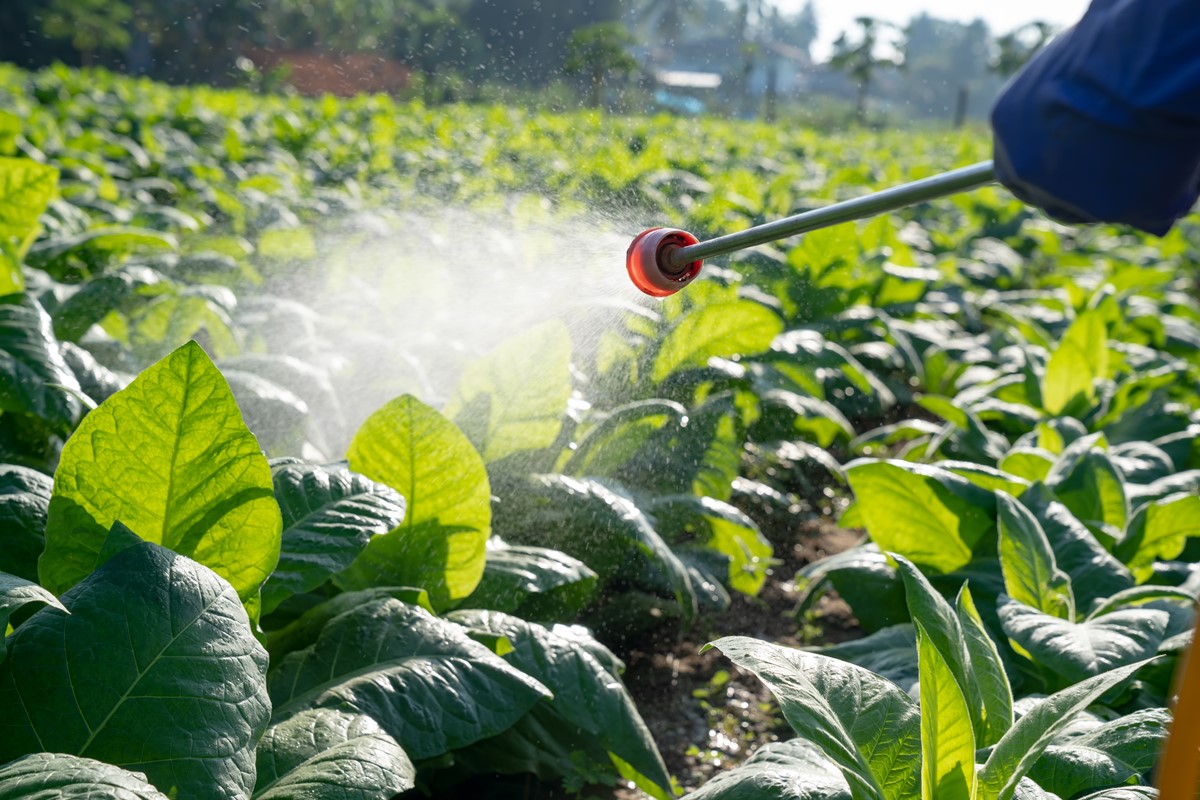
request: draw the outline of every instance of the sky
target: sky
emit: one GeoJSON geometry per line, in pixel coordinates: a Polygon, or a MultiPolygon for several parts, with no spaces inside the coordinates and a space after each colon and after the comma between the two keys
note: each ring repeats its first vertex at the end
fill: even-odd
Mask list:
{"type": "MultiPolygon", "coordinates": [[[[819,59],[827,56],[832,42],[840,32],[852,28],[854,17],[873,16],[903,25],[914,16],[924,11],[938,18],[968,22],[982,17],[994,34],[1003,33],[1033,20],[1044,20],[1064,28],[1075,23],[1087,8],[1088,0],[814,0],[821,32],[813,54],[819,59]]],[[[802,7],[805,0],[775,0],[781,11],[792,12],[802,7]]]]}

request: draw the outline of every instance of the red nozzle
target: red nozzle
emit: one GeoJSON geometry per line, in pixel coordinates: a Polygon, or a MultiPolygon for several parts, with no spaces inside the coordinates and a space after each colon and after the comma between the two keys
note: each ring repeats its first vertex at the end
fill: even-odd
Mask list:
{"type": "Polygon", "coordinates": [[[703,264],[700,259],[678,267],[670,266],[669,255],[672,251],[698,243],[698,239],[687,231],[665,228],[652,228],[641,233],[632,242],[627,252],[627,269],[630,277],[636,287],[646,294],[657,297],[665,297],[678,292],[697,277],[703,264]]]}

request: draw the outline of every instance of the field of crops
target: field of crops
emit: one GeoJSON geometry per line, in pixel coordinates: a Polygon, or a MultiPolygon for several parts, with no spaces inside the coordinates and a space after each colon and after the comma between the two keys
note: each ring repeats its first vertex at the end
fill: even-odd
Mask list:
{"type": "MultiPolygon", "coordinates": [[[[1200,227],[1188,220],[1164,239],[1054,225],[994,187],[709,265],[706,278],[664,302],[640,300],[623,275],[624,246],[638,229],[666,223],[717,234],[989,156],[981,135],[818,134],[743,123],[544,114],[505,108],[430,109],[379,98],[313,101],[163,85],[64,69],[32,74],[0,67],[0,620],[0,798],[345,798],[678,796],[704,799],[1144,800],[1168,725],[1172,672],[1191,639],[1200,587],[1200,227]],[[697,634],[713,638],[724,669],[770,689],[780,722],[745,762],[704,782],[673,772],[625,683],[623,656],[697,634]],[[717,627],[732,605],[795,626],[791,647],[717,627]],[[858,544],[790,570],[813,520],[858,544]],[[846,642],[823,641],[823,610],[839,604],[854,616],[846,642]],[[768,591],[788,600],[787,612],[753,599],[768,591]]],[[[740,713],[716,680],[702,701],[735,721],[740,713]]]]}

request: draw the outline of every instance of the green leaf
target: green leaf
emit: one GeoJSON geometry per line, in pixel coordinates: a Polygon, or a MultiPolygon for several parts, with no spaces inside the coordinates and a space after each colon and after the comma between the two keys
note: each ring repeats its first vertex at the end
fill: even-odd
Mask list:
{"type": "Polygon", "coordinates": [[[1013,700],[1011,687],[1001,658],[996,645],[989,635],[977,610],[968,586],[965,582],[956,600],[956,609],[970,665],[969,679],[976,684],[982,705],[982,721],[983,738],[977,738],[977,747],[990,746],[999,740],[1013,724],[1013,700]]]}
{"type": "Polygon", "coordinates": [[[3,532],[3,545],[0,549],[0,570],[33,581],[37,580],[37,560],[44,547],[44,533],[53,483],[50,477],[38,471],[17,465],[0,464],[0,528],[3,532]]]}
{"type": "Polygon", "coordinates": [[[1130,523],[1126,536],[1117,549],[1117,554],[1126,564],[1140,583],[1148,580],[1153,574],[1153,567],[1156,560],[1171,560],[1179,557],[1189,537],[1200,536],[1200,495],[1180,493],[1145,504],[1138,509],[1130,523]]]}
{"type": "Polygon", "coordinates": [[[557,548],[582,561],[603,578],[611,580],[628,568],[627,560],[632,556],[662,576],[687,616],[694,613],[696,598],[688,572],[678,557],[664,541],[645,514],[619,484],[577,479],[559,475],[532,476],[518,496],[511,499],[503,517],[498,519],[501,535],[507,541],[525,545],[557,548]]]}
{"type": "Polygon", "coordinates": [[[1108,368],[1107,330],[1102,313],[1097,310],[1088,310],[1078,315],[1047,362],[1042,384],[1042,395],[1044,408],[1052,414],[1059,414],[1074,400],[1081,396],[1090,402],[1095,398],[1093,383],[1096,379],[1106,377],[1108,368]]]}
{"type": "Polygon", "coordinates": [[[727,574],[714,576],[735,590],[751,596],[756,595],[765,583],[773,552],[772,546],[752,519],[733,506],[707,497],[698,497],[694,495],[674,495],[652,499],[645,507],[655,521],[656,527],[665,538],[673,542],[696,541],[691,547],[700,547],[718,554],[728,560],[727,574]]]}
{"type": "Polygon", "coordinates": [[[787,440],[801,438],[810,439],[823,448],[828,448],[836,439],[851,440],[854,436],[853,427],[837,407],[823,400],[780,389],[773,389],[759,395],[763,417],[752,429],[752,437],[758,441],[787,440]]]}
{"type": "Polygon", "coordinates": [[[1067,620],[1074,620],[1074,599],[1069,576],[1058,569],[1050,543],[1033,514],[1012,497],[1004,492],[996,492],[998,513],[999,556],[1007,594],[1014,599],[1046,614],[1067,620]]]}
{"type": "Polygon", "coordinates": [[[801,738],[813,743],[842,770],[854,798],[883,798],[887,800],[909,800],[917,789],[920,771],[920,714],[914,701],[892,683],[858,667],[837,660],[744,637],[726,637],[711,643],[740,667],[754,673],[774,694],[786,719],[801,738]]]}
{"type": "Polygon", "coordinates": [[[56,474],[46,533],[46,548],[38,564],[41,583],[59,594],[92,573],[109,530],[118,520],[145,540],[162,545],[213,569],[231,584],[245,602],[255,595],[278,561],[281,524],[279,508],[273,496],[269,465],[244,422],[221,374],[197,343],[189,343],[149,369],[90,413],[64,447],[56,474]]]}
{"type": "Polygon", "coordinates": [[[1031,485],[1028,481],[1005,473],[999,469],[983,465],[957,461],[939,461],[936,466],[966,479],[976,486],[989,491],[1003,491],[1012,495],[1018,497],[1031,485]]]}
{"type": "Polygon", "coordinates": [[[38,228],[38,221],[56,192],[59,175],[57,168],[26,159],[0,158],[0,238],[23,239],[38,228]]]}
{"type": "Polygon", "coordinates": [[[911,623],[903,623],[884,628],[859,639],[823,647],[805,648],[810,652],[844,661],[866,669],[894,683],[912,697],[917,697],[919,684],[918,657],[915,642],[915,630],[911,623]]]}
{"type": "Polygon", "coordinates": [[[975,741],[970,712],[957,679],[938,649],[926,634],[920,622],[915,620],[919,664],[921,744],[921,793],[923,800],[973,800],[975,787],[975,741]]]}
{"type": "Polygon", "coordinates": [[[1085,523],[1100,526],[1110,526],[1119,531],[1125,529],[1129,510],[1124,488],[1124,477],[1103,449],[1104,439],[1098,435],[1081,438],[1069,446],[1046,477],[1045,484],[1076,517],[1085,523]]]}
{"type": "Polygon", "coordinates": [[[0,800],[53,800],[57,798],[87,798],[91,800],[168,800],[168,796],[147,782],[144,775],[128,771],[96,760],[65,754],[40,752],[22,757],[0,767],[0,800]]]}
{"type": "Polygon", "coordinates": [[[8,710],[7,724],[0,729],[0,763],[31,752],[50,751],[96,758],[117,766],[144,773],[158,789],[185,797],[245,798],[253,787],[255,773],[253,747],[265,728],[270,712],[265,683],[267,655],[254,637],[243,605],[230,586],[213,571],[155,544],[145,542],[120,553],[60,598],[71,614],[44,608],[20,626],[8,641],[9,659],[0,665],[0,706],[8,710]],[[181,735],[181,720],[186,720],[186,735],[181,735]]]}
{"type": "Polygon", "coordinates": [[[921,567],[940,572],[950,572],[967,565],[974,552],[993,534],[995,501],[992,494],[945,470],[906,462],[861,459],[847,464],[846,473],[872,540],[884,551],[899,553],[921,567]]]}
{"type": "MultiPolygon", "coordinates": [[[[460,611],[449,614],[450,619],[466,626],[506,637],[515,648],[504,657],[506,661],[543,684],[553,692],[553,699],[534,707],[531,717],[551,716],[573,733],[570,743],[558,742],[572,752],[572,759],[558,765],[561,774],[568,778],[578,772],[578,767],[571,762],[589,753],[600,769],[606,767],[614,779],[619,776],[609,755],[614,755],[634,770],[638,787],[647,793],[662,800],[672,795],[671,779],[651,735],[623,684],[614,679],[604,666],[574,641],[560,637],[544,627],[496,612],[478,611],[460,611]]],[[[539,754],[535,749],[526,756],[536,762],[539,754]]],[[[476,754],[487,753],[486,741],[476,754]]],[[[526,723],[524,719],[516,724],[517,731],[526,723]]],[[[490,759],[482,758],[479,763],[490,764],[490,759]]]]}
{"type": "Polygon", "coordinates": [[[62,435],[69,434],[82,412],[76,394],[80,385],[63,358],[52,331],[50,318],[36,301],[23,293],[0,297],[0,411],[31,415],[47,422],[62,435]]]}
{"type": "Polygon", "coordinates": [[[678,403],[662,400],[648,400],[632,403],[615,409],[586,434],[562,469],[563,474],[575,477],[610,477],[647,443],[656,432],[667,426],[677,428],[687,416],[687,409],[678,403]]]}
{"type": "MultiPolygon", "coordinates": [[[[48,605],[66,612],[66,609],[55,596],[37,584],[16,576],[0,572],[0,632],[6,631],[10,616],[32,602],[48,605]]],[[[0,661],[4,661],[5,653],[0,649],[0,661]]]]}
{"type": "Polygon", "coordinates": [[[1114,787],[1087,795],[1078,800],[1156,800],[1159,796],[1158,790],[1153,787],[1114,787]]]}
{"type": "Polygon", "coordinates": [[[1062,797],[1077,797],[1088,791],[1129,783],[1150,772],[1155,765],[1167,736],[1171,715],[1165,708],[1140,710],[1102,725],[1079,736],[1061,737],[1047,749],[1029,772],[1029,777],[1046,789],[1062,797]]]}
{"type": "Polygon", "coordinates": [[[566,325],[561,320],[553,320],[534,327],[504,342],[481,359],[472,362],[464,369],[456,389],[443,410],[443,414],[461,428],[488,464],[519,452],[549,447],[559,436],[572,388],[570,369],[571,341],[566,325]]]}
{"type": "Polygon", "coordinates": [[[598,584],[598,575],[581,561],[560,551],[546,548],[498,545],[494,536],[490,541],[483,578],[466,602],[469,607],[502,611],[536,622],[573,619],[593,596],[598,584]]]}
{"type": "Polygon", "coordinates": [[[904,584],[889,558],[876,550],[873,544],[848,550],[816,561],[802,568],[797,575],[798,581],[807,581],[797,607],[799,611],[804,611],[820,596],[826,582],[850,605],[863,629],[871,633],[909,620],[904,584]]]}
{"type": "Polygon", "coordinates": [[[408,394],[392,401],[371,415],[357,432],[347,453],[351,469],[398,491],[407,503],[405,521],[385,535],[373,537],[356,561],[336,578],[339,584],[348,589],[393,585],[416,586],[427,590],[435,608],[441,609],[471,594],[482,576],[491,521],[491,491],[483,461],[462,432],[443,416],[408,394]]]}
{"type": "Polygon", "coordinates": [[[286,654],[309,647],[315,643],[321,632],[331,620],[366,603],[381,599],[395,599],[407,604],[417,606],[429,612],[434,613],[428,602],[428,595],[422,590],[410,587],[379,587],[361,591],[340,593],[307,609],[283,628],[271,631],[268,635],[267,646],[273,664],[277,664],[286,654]]]}
{"type": "Polygon", "coordinates": [[[1165,611],[1150,609],[1123,609],[1080,623],[1075,623],[1047,615],[1020,603],[1002,598],[998,612],[1005,633],[1030,656],[1035,663],[1050,670],[1069,683],[1075,683],[1118,667],[1145,659],[1155,654],[1164,637],[1169,617],[1165,611]]]}
{"type": "Polygon", "coordinates": [[[514,724],[549,692],[543,685],[510,666],[451,622],[439,619],[421,609],[384,596],[360,603],[327,621],[311,647],[289,653],[272,669],[268,682],[277,720],[307,709],[327,708],[364,714],[374,719],[415,761],[433,758],[497,734],[514,724]]]}
{"type": "Polygon", "coordinates": [[[710,358],[753,355],[767,350],[776,336],[783,331],[783,322],[774,311],[757,302],[740,299],[709,304],[682,317],[661,341],[651,369],[650,377],[653,383],[659,383],[676,371],[685,368],[706,366],[710,358]]]}
{"type": "Polygon", "coordinates": [[[224,359],[236,355],[241,348],[228,313],[208,296],[197,294],[166,294],[155,298],[130,316],[129,344],[135,356],[143,362],[161,359],[190,340],[202,338],[215,358],[224,359]]]}
{"type": "Polygon", "coordinates": [[[841,772],[819,749],[803,739],[793,739],[785,742],[770,742],[760,747],[744,763],[729,770],[717,773],[696,791],[687,795],[683,800],[802,800],[851,800],[850,788],[841,772]]]}
{"type": "Polygon", "coordinates": [[[257,780],[253,796],[255,800],[381,800],[415,787],[415,769],[398,743],[367,716],[326,709],[316,709],[299,713],[268,727],[256,748],[257,780]]]}
{"type": "Polygon", "coordinates": [[[348,567],[373,537],[384,534],[395,528],[404,518],[405,504],[400,495],[386,485],[375,482],[340,465],[288,464],[273,470],[274,494],[282,513],[283,527],[279,564],[262,589],[263,613],[269,613],[288,597],[315,589],[332,575],[348,567]]]}
{"type": "Polygon", "coordinates": [[[1000,470],[1013,476],[1022,478],[1031,482],[1044,481],[1046,476],[1055,463],[1055,456],[1048,451],[1037,448],[1030,448],[1016,447],[1009,451],[1000,461],[997,466],[1000,470]]]}
{"type": "Polygon", "coordinates": [[[1070,576],[1072,589],[1078,609],[1085,612],[1096,601],[1133,586],[1135,581],[1129,571],[1099,543],[1091,532],[1075,518],[1044,484],[1036,484],[1020,496],[1020,503],[1031,511],[1041,526],[1054,552],[1057,565],[1070,576]]]}
{"type": "Polygon", "coordinates": [[[1010,800],[1018,784],[1026,775],[1060,731],[1068,725],[1077,714],[1106,692],[1129,678],[1148,662],[1138,662],[1094,677],[1063,690],[1042,701],[1028,713],[1022,716],[996,745],[978,774],[976,800],[1010,800]]]}
{"type": "Polygon", "coordinates": [[[1093,619],[1124,607],[1130,606],[1134,607],[1161,600],[1174,601],[1180,605],[1189,606],[1193,605],[1196,599],[1193,593],[1175,587],[1150,585],[1136,587],[1119,592],[1111,596],[1098,606],[1088,615],[1088,619],[1093,619]]]}

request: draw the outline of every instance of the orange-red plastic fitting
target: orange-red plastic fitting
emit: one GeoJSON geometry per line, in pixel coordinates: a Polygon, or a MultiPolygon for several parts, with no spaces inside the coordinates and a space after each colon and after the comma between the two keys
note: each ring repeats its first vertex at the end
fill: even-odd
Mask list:
{"type": "Polygon", "coordinates": [[[700,260],[689,262],[680,267],[672,266],[669,256],[672,251],[698,243],[698,239],[686,231],[668,228],[653,228],[643,232],[634,238],[627,252],[627,270],[632,281],[642,292],[655,297],[666,297],[679,291],[693,281],[699,274],[704,263],[700,260]]]}

